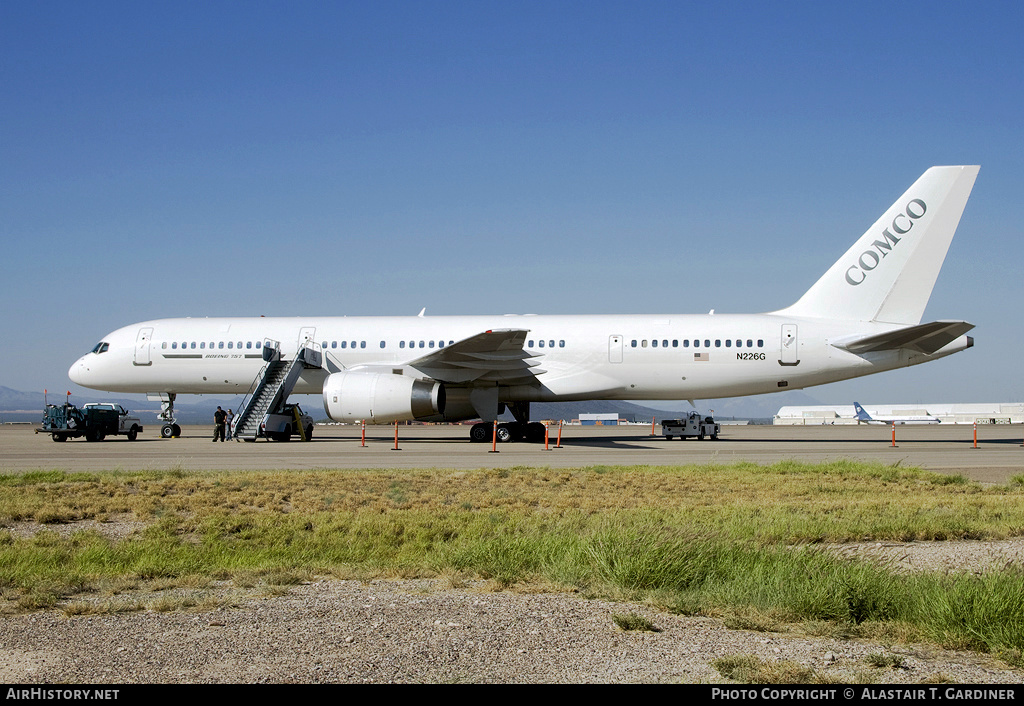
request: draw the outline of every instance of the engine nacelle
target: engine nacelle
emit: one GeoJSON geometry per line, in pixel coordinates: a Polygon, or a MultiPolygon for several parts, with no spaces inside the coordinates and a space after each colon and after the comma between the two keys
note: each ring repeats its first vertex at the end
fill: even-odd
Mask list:
{"type": "Polygon", "coordinates": [[[443,385],[435,381],[415,379],[407,376],[383,373],[359,372],[340,372],[329,375],[323,386],[324,408],[328,416],[335,421],[350,422],[365,420],[377,423],[386,423],[426,418],[443,413],[445,405],[445,394],[443,385]]]}

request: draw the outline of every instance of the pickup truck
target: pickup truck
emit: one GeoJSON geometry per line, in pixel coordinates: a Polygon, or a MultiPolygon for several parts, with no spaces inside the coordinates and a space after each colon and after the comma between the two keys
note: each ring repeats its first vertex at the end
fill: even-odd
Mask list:
{"type": "Polygon", "coordinates": [[[311,440],[314,426],[313,417],[303,412],[298,404],[285,404],[280,413],[266,414],[260,426],[260,435],[275,441],[290,441],[292,434],[297,434],[305,441],[311,440]]]}
{"type": "Polygon", "coordinates": [[[110,403],[88,403],[83,405],[83,409],[101,409],[112,410],[116,412],[118,416],[118,423],[117,430],[111,433],[122,435],[126,435],[130,441],[136,440],[138,434],[143,431],[143,426],[139,418],[131,415],[124,407],[118,404],[110,403]]]}

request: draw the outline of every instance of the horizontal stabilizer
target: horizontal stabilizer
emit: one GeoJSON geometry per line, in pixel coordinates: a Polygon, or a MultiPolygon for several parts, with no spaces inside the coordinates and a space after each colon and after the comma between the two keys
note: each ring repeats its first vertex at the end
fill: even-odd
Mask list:
{"type": "Polygon", "coordinates": [[[906,349],[929,355],[934,353],[974,328],[973,324],[961,321],[937,321],[903,328],[870,336],[838,341],[834,341],[832,345],[856,354],[889,350],[906,349]]]}

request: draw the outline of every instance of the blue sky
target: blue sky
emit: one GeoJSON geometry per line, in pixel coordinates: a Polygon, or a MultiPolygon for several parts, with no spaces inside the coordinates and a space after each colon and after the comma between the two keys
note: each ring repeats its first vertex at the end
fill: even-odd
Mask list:
{"type": "Polygon", "coordinates": [[[3,298],[0,385],[22,390],[63,389],[68,366],[107,332],[134,321],[171,316],[345,314],[598,313],[764,312],[791,304],[929,165],[982,164],[980,175],[925,316],[975,322],[976,348],[925,366],[809,390],[822,402],[1019,401],[1024,395],[1021,378],[1024,145],[1024,12],[1019,3],[623,2],[206,2],[142,3],[17,2],[0,3],[0,292],[3,298]]]}

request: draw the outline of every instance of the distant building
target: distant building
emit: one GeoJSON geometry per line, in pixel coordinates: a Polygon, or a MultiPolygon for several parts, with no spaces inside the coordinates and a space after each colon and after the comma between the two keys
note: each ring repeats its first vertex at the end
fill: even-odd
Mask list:
{"type": "Polygon", "coordinates": [[[579,421],[581,425],[619,425],[619,417],[618,413],[588,414],[582,412],[579,416],[579,421]]]}
{"type": "MultiPolygon", "coordinates": [[[[1024,423],[1024,403],[943,403],[945,404],[863,405],[864,409],[874,417],[899,416],[930,416],[938,418],[941,423],[960,424],[1012,424],[1024,423]]],[[[774,425],[806,425],[857,424],[854,407],[850,405],[787,406],[781,407],[772,420],[774,425]]]]}

